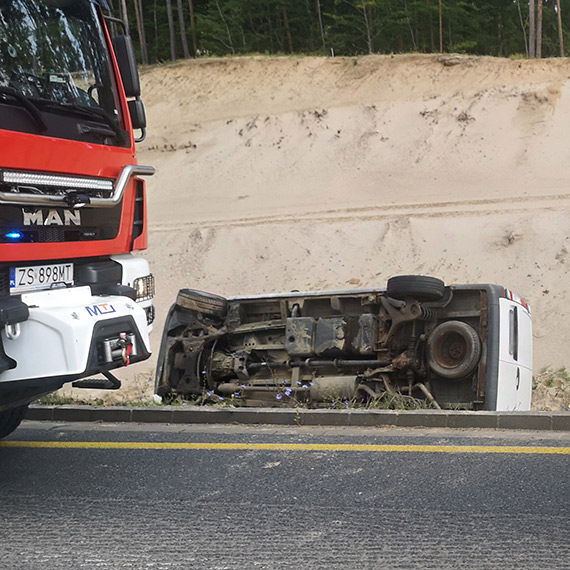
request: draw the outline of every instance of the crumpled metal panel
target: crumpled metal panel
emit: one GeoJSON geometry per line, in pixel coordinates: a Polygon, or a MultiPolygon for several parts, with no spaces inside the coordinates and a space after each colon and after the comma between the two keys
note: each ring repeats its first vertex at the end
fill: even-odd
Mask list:
{"type": "Polygon", "coordinates": [[[327,317],[317,319],[315,334],[315,353],[318,355],[340,355],[346,350],[348,331],[347,320],[343,317],[327,317]]]}
{"type": "Polygon", "coordinates": [[[351,343],[354,351],[355,352],[362,355],[375,355],[374,346],[377,341],[378,319],[372,314],[362,314],[358,320],[358,329],[356,334],[351,343]]]}
{"type": "Polygon", "coordinates": [[[310,317],[297,317],[295,318],[287,318],[286,325],[285,347],[288,354],[296,356],[311,356],[314,354],[313,347],[313,342],[315,323],[315,319],[310,317]]]}

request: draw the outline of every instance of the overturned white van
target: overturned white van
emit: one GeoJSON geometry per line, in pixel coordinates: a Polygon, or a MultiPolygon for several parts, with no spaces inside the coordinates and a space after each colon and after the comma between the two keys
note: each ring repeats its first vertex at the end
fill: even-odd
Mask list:
{"type": "Polygon", "coordinates": [[[507,411],[530,410],[532,389],[532,328],[530,307],[509,289],[493,284],[448,285],[433,277],[403,275],[389,279],[386,288],[299,292],[226,298],[190,289],[181,290],[167,317],[158,362],[156,392],[163,397],[183,397],[203,402],[229,400],[238,405],[333,407],[337,405],[362,405],[381,408],[414,408],[423,407],[507,411]]]}

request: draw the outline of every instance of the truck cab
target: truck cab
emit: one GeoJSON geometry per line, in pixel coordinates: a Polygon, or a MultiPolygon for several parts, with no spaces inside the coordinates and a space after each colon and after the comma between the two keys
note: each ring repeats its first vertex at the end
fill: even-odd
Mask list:
{"type": "Polygon", "coordinates": [[[150,355],[149,334],[154,318],[154,280],[146,260],[132,254],[147,247],[145,184],[143,177],[153,174],[154,168],[137,164],[134,144],[144,138],[145,119],[132,43],[119,22],[110,15],[105,0],[4,0],[0,5],[0,221],[0,438],[16,428],[29,402],[68,383],[87,388],[116,388],[119,384],[110,371],[145,359],[150,355]],[[87,378],[102,373],[102,379],[87,378]]]}

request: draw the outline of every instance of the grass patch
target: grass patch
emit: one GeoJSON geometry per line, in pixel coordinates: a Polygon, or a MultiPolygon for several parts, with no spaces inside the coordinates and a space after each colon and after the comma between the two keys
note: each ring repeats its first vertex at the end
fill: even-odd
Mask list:
{"type": "Polygon", "coordinates": [[[570,374],[565,367],[555,369],[551,367],[544,367],[537,375],[533,376],[533,409],[541,410],[562,411],[570,411],[570,374]]]}

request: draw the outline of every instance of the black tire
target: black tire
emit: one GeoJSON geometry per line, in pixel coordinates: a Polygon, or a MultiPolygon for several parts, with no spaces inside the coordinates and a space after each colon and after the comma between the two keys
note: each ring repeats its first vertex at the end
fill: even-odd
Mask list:
{"type": "Polygon", "coordinates": [[[404,300],[411,297],[420,302],[431,302],[443,299],[445,292],[445,286],[444,282],[437,278],[425,276],[407,275],[391,277],[387,282],[387,296],[398,300],[404,300]]]}
{"type": "Polygon", "coordinates": [[[437,326],[429,336],[427,342],[427,350],[428,364],[432,371],[442,378],[453,380],[464,378],[473,372],[479,362],[481,355],[481,342],[477,333],[469,324],[459,321],[447,321],[437,326]]]}
{"type": "Polygon", "coordinates": [[[0,412],[0,439],[4,438],[15,430],[19,426],[25,415],[28,407],[27,405],[5,410],[0,412]]]}
{"type": "Polygon", "coordinates": [[[192,310],[208,315],[218,317],[224,317],[227,311],[227,300],[223,297],[205,292],[191,289],[181,289],[178,293],[176,301],[177,305],[185,309],[192,310]]]}

